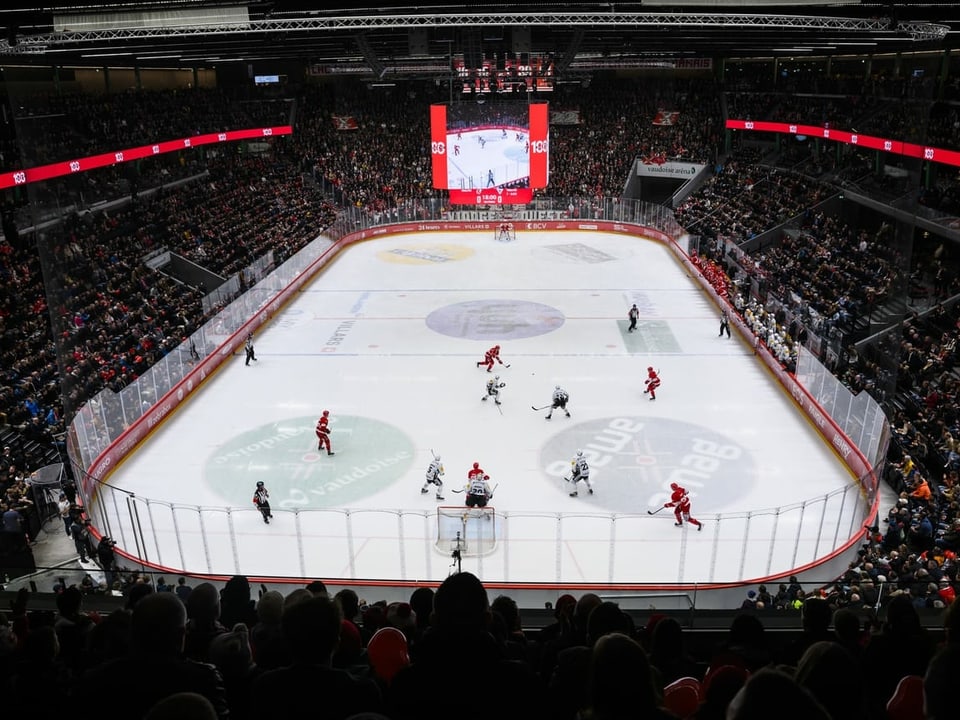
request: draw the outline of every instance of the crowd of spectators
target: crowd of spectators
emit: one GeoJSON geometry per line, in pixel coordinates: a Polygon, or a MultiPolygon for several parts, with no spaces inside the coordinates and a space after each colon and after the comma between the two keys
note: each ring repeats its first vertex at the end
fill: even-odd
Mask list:
{"type": "Polygon", "coordinates": [[[551,620],[530,626],[510,594],[491,596],[481,580],[469,572],[455,572],[436,587],[413,587],[406,601],[367,601],[348,587],[333,593],[319,579],[285,593],[263,587],[256,593],[245,575],[232,576],[221,589],[211,583],[135,578],[123,588],[123,605],[105,614],[89,608],[81,586],[58,587],[55,612],[31,610],[29,590],[23,589],[0,618],[0,687],[9,711],[27,711],[36,719],[60,717],[65,707],[104,702],[131,718],[288,718],[309,708],[331,720],[417,720],[448,717],[452,708],[463,718],[521,718],[614,720],[626,717],[693,720],[751,720],[774,706],[781,717],[830,720],[873,720],[887,717],[888,702],[907,702],[911,716],[940,720],[953,716],[953,684],[959,671],[960,605],[953,603],[940,617],[940,628],[926,629],[907,593],[895,595],[876,613],[872,604],[883,573],[922,574],[894,550],[876,558],[868,554],[848,573],[834,592],[807,591],[795,577],[771,594],[763,585],[749,591],[725,631],[698,637],[676,617],[655,611],[628,611],[592,592],[557,597],[551,620]],[[926,713],[917,699],[899,698],[898,688],[904,676],[922,680],[926,713]],[[784,631],[769,631],[764,620],[779,609],[792,609],[793,625],[784,631]],[[92,689],[106,689],[105,697],[90,697],[92,689]]]}
{"type": "MultiPolygon", "coordinates": [[[[427,113],[411,115],[410,107],[436,100],[427,86],[402,99],[391,93],[353,93],[320,86],[303,90],[293,140],[275,140],[266,156],[219,155],[189,169],[194,182],[155,193],[136,193],[110,210],[71,214],[38,237],[8,238],[0,247],[0,275],[5,291],[0,302],[0,408],[7,424],[48,441],[62,432],[70,412],[103,388],[121,389],[203,323],[202,288],[184,286],[142,264],[143,255],[164,246],[225,277],[272,250],[280,262],[322,231],[335,209],[305,178],[314,174],[338,189],[338,202],[380,213],[408,199],[431,197],[427,113]],[[331,117],[338,113],[355,117],[358,130],[339,131],[331,117]],[[43,267],[31,244],[47,247],[55,268],[43,267]]],[[[747,151],[719,161],[722,118],[719,95],[695,84],[646,84],[629,90],[620,80],[602,79],[577,97],[557,93],[557,108],[578,106],[582,123],[552,134],[551,186],[545,192],[563,196],[618,196],[634,158],[655,155],[719,164],[715,178],[676,211],[681,224],[720,237],[748,239],[801,214],[831,192],[831,188],[802,175],[757,164],[747,151]],[[653,126],[652,115],[666,108],[680,113],[677,126],[653,126]]],[[[838,607],[868,608],[879,586],[906,598],[912,608],[953,604],[948,588],[956,591],[956,548],[960,509],[954,491],[960,467],[953,354],[960,328],[957,310],[940,307],[928,317],[908,317],[898,350],[903,361],[896,408],[893,472],[885,478],[901,495],[865,548],[862,560],[830,590],[838,607]]],[[[753,260],[775,292],[797,297],[826,322],[840,322],[885,299],[893,259],[886,244],[821,213],[809,213],[796,233],[760,250],[753,260]]],[[[215,107],[217,114],[193,116],[179,93],[112,98],[101,106],[64,99],[58,107],[68,117],[34,151],[37,159],[60,158],[65,149],[89,146],[76,140],[85,127],[113,143],[155,132],[178,136],[227,127],[233,116],[218,114],[231,103],[214,92],[201,106],[215,107]],[[142,108],[119,122],[130,100],[142,108]]],[[[166,644],[136,621],[136,607],[114,621],[79,622],[73,588],[64,588],[63,626],[101,626],[96,653],[73,668],[75,681],[130,650],[146,655],[166,644]],[[140,646],[128,649],[121,640],[126,627],[142,630],[131,635],[140,646]]],[[[746,299],[735,278],[723,278],[730,300],[770,348],[802,342],[800,327],[787,327],[754,298],[746,299]]],[[[380,710],[401,718],[423,710],[415,701],[431,672],[410,673],[405,695],[390,697],[381,684],[376,703],[352,710],[380,710]]],[[[879,371],[867,352],[847,355],[837,371],[856,389],[870,388],[870,375],[879,371]]],[[[633,647],[618,643],[593,646],[578,662],[645,662],[633,647]]],[[[10,504],[30,473],[29,459],[16,457],[2,468],[2,489],[10,504]]],[[[39,627],[35,644],[17,654],[18,661],[53,663],[56,647],[39,627]]],[[[150,622],[179,624],[180,610],[166,598],[148,602],[150,622]]],[[[316,603],[289,624],[317,629],[321,615],[342,612],[332,604],[316,603]]],[[[503,675],[503,682],[551,683],[540,659],[524,673],[503,675]]],[[[268,103],[265,115],[237,116],[257,125],[290,116],[288,104],[268,103]]],[[[763,97],[737,98],[738,107],[769,108],[763,97]]],[[[323,646],[299,658],[304,664],[323,665],[323,646]]],[[[502,647],[515,649],[516,628],[503,634],[502,647]]],[[[557,710],[561,718],[582,707],[578,700],[557,710]]],[[[146,712],[147,695],[128,700],[146,712]]],[[[617,707],[598,707],[593,715],[616,714],[617,707]]],[[[370,628],[359,627],[361,642],[370,640],[370,628]]],[[[249,706],[240,700],[235,711],[240,717],[249,706]]],[[[150,584],[120,580],[121,588],[150,584]]],[[[270,687],[288,687],[293,675],[270,687]]],[[[433,667],[425,649],[423,668],[433,667]]],[[[20,672],[13,682],[29,682],[20,672]]],[[[19,162],[3,153],[7,165],[19,162]]],[[[252,623],[249,638],[260,635],[252,623]]],[[[637,642],[635,629],[624,635],[637,642]]]]}

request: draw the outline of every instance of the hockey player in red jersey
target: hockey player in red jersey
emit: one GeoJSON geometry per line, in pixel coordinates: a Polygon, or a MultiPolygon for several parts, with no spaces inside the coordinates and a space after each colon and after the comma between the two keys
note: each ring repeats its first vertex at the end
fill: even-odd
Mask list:
{"type": "Polygon", "coordinates": [[[483,361],[478,361],[476,364],[477,368],[483,365],[487,366],[487,372],[491,372],[495,362],[499,362],[501,365],[505,365],[499,355],[500,351],[500,345],[496,345],[486,351],[485,356],[483,361]]]}
{"type": "Polygon", "coordinates": [[[645,394],[649,393],[651,401],[656,399],[655,391],[660,385],[660,379],[657,371],[652,367],[648,367],[647,370],[648,375],[645,381],[646,388],[643,393],[645,394]]]}
{"type": "Polygon", "coordinates": [[[318,420],[315,432],[318,439],[318,450],[326,449],[328,455],[331,456],[335,454],[331,448],[329,424],[329,412],[325,409],[320,419],[318,420]]]}
{"type": "Polygon", "coordinates": [[[474,462],[470,470],[468,470],[467,476],[467,480],[468,484],[473,481],[477,479],[482,479],[485,473],[483,469],[480,467],[478,462],[474,462]]]}
{"type": "Polygon", "coordinates": [[[684,521],[697,526],[698,531],[702,530],[702,523],[696,519],[690,516],[690,501],[688,491],[677,483],[671,483],[671,497],[670,501],[664,504],[664,508],[673,508],[676,519],[675,525],[679,527],[683,525],[684,521]]]}

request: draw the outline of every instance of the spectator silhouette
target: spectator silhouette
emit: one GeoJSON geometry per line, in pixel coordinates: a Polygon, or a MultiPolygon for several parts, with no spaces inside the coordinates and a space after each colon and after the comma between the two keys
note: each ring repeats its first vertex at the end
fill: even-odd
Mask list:
{"type": "Polygon", "coordinates": [[[779,663],[795,667],[807,649],[816,642],[833,640],[834,636],[830,629],[832,611],[826,599],[812,595],[805,598],[801,610],[801,634],[785,646],[780,654],[779,663]]]}
{"type": "Polygon", "coordinates": [[[680,678],[689,677],[700,679],[704,676],[704,670],[687,651],[682,627],[679,621],[672,617],[664,617],[654,627],[649,646],[649,658],[660,683],[659,689],[662,691],[665,686],[680,678]]]}
{"type": "Polygon", "coordinates": [[[210,642],[219,634],[227,632],[227,628],[220,622],[221,607],[219,590],[212,583],[204,582],[196,586],[190,594],[186,604],[188,618],[184,651],[186,656],[199,661],[208,662],[208,650],[210,642]]]}
{"type": "Polygon", "coordinates": [[[551,717],[559,719],[572,719],[587,706],[589,700],[588,679],[593,647],[600,638],[610,633],[629,635],[630,625],[626,616],[617,603],[610,601],[603,601],[591,611],[586,623],[586,631],[582,644],[575,644],[563,649],[559,652],[554,670],[548,682],[548,702],[551,709],[551,717]]]}
{"type": "Polygon", "coordinates": [[[797,683],[808,691],[827,711],[831,718],[842,718],[846,720],[867,720],[866,685],[862,666],[856,657],[840,644],[833,641],[818,641],[809,646],[798,663],[794,677],[797,683]]]}
{"type": "Polygon", "coordinates": [[[291,665],[263,672],[253,684],[252,716],[260,720],[283,720],[300,715],[306,708],[317,707],[318,713],[330,720],[340,720],[361,712],[380,712],[383,704],[380,689],[373,680],[356,678],[345,670],[333,667],[332,660],[341,637],[342,615],[339,605],[325,593],[303,599],[285,608],[281,621],[282,629],[293,659],[291,665]]]}
{"type": "Polygon", "coordinates": [[[250,641],[254,660],[260,669],[267,670],[275,669],[289,664],[292,660],[286,641],[283,635],[281,622],[284,609],[284,597],[279,591],[271,590],[262,595],[257,604],[257,610],[258,620],[250,630],[250,641]]]}
{"type": "Polygon", "coordinates": [[[732,621],[727,636],[717,644],[710,659],[708,672],[723,665],[732,665],[753,672],[773,662],[773,656],[763,623],[754,612],[739,613],[732,621]]]}
{"type": "Polygon", "coordinates": [[[621,720],[625,718],[643,718],[647,720],[668,720],[675,717],[662,707],[653,672],[646,653],[637,641],[621,633],[614,632],[599,637],[591,650],[587,682],[588,706],[580,716],[584,720],[621,720]]]}
{"type": "Polygon", "coordinates": [[[213,665],[186,658],[183,653],[187,621],[186,610],[182,602],[173,593],[154,593],[142,599],[131,613],[131,649],[126,656],[106,661],[92,667],[81,676],[74,689],[74,694],[80,697],[91,688],[110,688],[110,702],[121,709],[126,717],[141,717],[159,701],[179,692],[192,692],[200,694],[212,704],[219,719],[226,720],[230,716],[222,676],[213,665]]]}
{"type": "Polygon", "coordinates": [[[768,666],[752,674],[730,703],[725,720],[754,720],[768,716],[776,707],[776,717],[780,720],[834,720],[809,692],[803,688],[786,672],[768,666]]]}
{"type": "Polygon", "coordinates": [[[498,704],[495,714],[504,719],[528,719],[542,714],[544,697],[542,684],[529,666],[522,662],[508,659],[502,646],[498,644],[489,631],[491,613],[486,589],[476,576],[466,571],[447,577],[435,592],[433,622],[421,640],[417,656],[410,666],[399,670],[392,680],[388,692],[388,715],[394,720],[438,720],[449,717],[452,708],[456,708],[457,717],[469,720],[489,717],[492,711],[486,702],[464,702],[470,684],[449,676],[450,668],[483,668],[483,685],[510,702],[498,704]]]}
{"type": "Polygon", "coordinates": [[[242,622],[247,628],[251,628],[257,621],[256,603],[251,597],[251,588],[247,577],[240,575],[235,575],[228,580],[220,592],[220,623],[229,629],[242,622]]]}
{"type": "Polygon", "coordinates": [[[920,618],[908,594],[901,594],[892,598],[886,608],[885,621],[880,632],[872,635],[864,650],[864,666],[867,680],[868,696],[873,705],[870,712],[875,716],[882,716],[886,702],[893,694],[900,679],[906,675],[923,675],[936,648],[933,639],[920,622],[920,618]]]}

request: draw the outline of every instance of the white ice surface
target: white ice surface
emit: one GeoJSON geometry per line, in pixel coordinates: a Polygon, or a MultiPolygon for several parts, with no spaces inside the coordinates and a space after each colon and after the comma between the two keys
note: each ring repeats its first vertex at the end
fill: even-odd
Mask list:
{"type": "MultiPolygon", "coordinates": [[[[463,565],[489,582],[598,583],[732,582],[782,572],[826,554],[855,530],[854,494],[823,496],[851,486],[853,479],[741,337],[718,338],[718,310],[659,243],[603,233],[520,232],[516,243],[496,243],[490,232],[392,236],[359,244],[345,251],[254,339],[258,361],[247,368],[241,352],[219,371],[118,467],[108,482],[136,495],[135,508],[148,559],[167,567],[224,574],[394,580],[440,580],[450,572],[450,546],[436,547],[436,507],[455,505],[468,467],[477,460],[499,485],[494,498],[496,547],[484,555],[465,554],[463,565]],[[551,332],[518,339],[490,328],[505,327],[502,311],[471,316],[473,337],[453,337],[428,328],[427,316],[446,306],[475,301],[536,303],[562,312],[563,324],[551,332]],[[609,466],[598,449],[593,458],[596,495],[571,498],[561,478],[577,448],[597,447],[596,429],[579,430],[595,422],[638,430],[609,466]],[[239,462],[224,460],[230,482],[211,481],[210,469],[237,437],[260,438],[291,432],[303,456],[293,463],[260,447],[239,462]],[[404,472],[387,483],[353,482],[348,502],[324,481],[349,475],[397,451],[404,472]],[[671,512],[646,513],[662,505],[672,479],[680,479],[693,493],[693,514],[705,523],[704,531],[674,527],[671,512]],[[489,375],[474,364],[493,343],[502,345],[502,413],[481,399],[489,375]],[[441,454],[446,470],[445,502],[419,492],[432,450],[441,454]],[[312,425],[322,409],[331,410],[335,457],[317,455],[312,425]],[[254,481],[266,477],[276,517],[266,526],[251,505],[254,481]],[[571,418],[530,410],[548,403],[557,382],[569,390],[571,418]],[[646,366],[660,367],[663,381],[655,403],[642,394],[646,366]],[[641,334],[626,336],[626,311],[633,301],[641,305],[641,334]],[[719,437],[731,440],[728,446],[709,445],[719,437]]],[[[135,549],[129,509],[110,499],[114,538],[135,549]]]]}

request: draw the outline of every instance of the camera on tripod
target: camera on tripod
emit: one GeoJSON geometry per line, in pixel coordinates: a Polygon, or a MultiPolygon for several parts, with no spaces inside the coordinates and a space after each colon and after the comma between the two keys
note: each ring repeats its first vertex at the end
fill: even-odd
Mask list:
{"type": "Polygon", "coordinates": [[[461,551],[461,533],[459,530],[456,534],[456,545],[452,552],[451,556],[455,562],[450,565],[456,565],[458,572],[460,571],[462,558],[461,551]]]}

